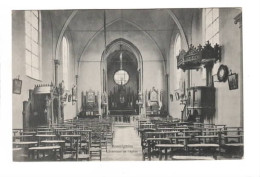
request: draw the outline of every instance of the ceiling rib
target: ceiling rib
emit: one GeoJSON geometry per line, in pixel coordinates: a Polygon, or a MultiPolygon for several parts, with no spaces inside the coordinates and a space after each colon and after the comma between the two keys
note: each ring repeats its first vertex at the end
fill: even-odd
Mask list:
{"type": "Polygon", "coordinates": [[[73,10],[73,11],[66,21],[64,25],[63,26],[58,39],[55,52],[55,59],[58,59],[58,51],[59,51],[62,38],[69,24],[75,15],[77,14],[78,10],[73,10]]]}
{"type": "MultiPolygon", "coordinates": [[[[140,26],[133,22],[125,19],[119,18],[118,18],[114,20],[105,26],[108,26],[106,27],[110,26],[118,21],[122,20],[122,21],[127,23],[130,24],[138,29],[139,29],[139,31],[144,33],[144,34],[148,36],[148,38],[154,42],[158,50],[162,57],[164,62],[165,62],[165,58],[162,53],[162,52],[159,47],[158,44],[149,33],[143,30],[142,29],[140,26]]],[[[103,27],[99,29],[90,39],[85,46],[79,58],[79,62],[78,60],[79,63],[80,61],[81,60],[84,53],[87,49],[93,40],[98,34],[104,30],[104,27],[103,27]]]]}

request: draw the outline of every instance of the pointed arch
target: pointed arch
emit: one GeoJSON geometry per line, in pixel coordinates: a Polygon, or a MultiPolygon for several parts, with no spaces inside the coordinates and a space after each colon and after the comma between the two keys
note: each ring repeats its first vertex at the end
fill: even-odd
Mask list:
{"type": "Polygon", "coordinates": [[[139,74],[139,92],[143,93],[143,59],[141,54],[139,50],[134,44],[127,40],[123,38],[118,38],[107,45],[106,49],[103,52],[101,58],[101,64],[100,62],[101,68],[100,66],[101,86],[102,90],[106,90],[102,87],[104,87],[103,82],[104,78],[103,77],[103,73],[104,69],[106,72],[106,59],[108,58],[109,54],[113,53],[115,50],[120,49],[120,44],[122,47],[123,45],[125,49],[134,54],[137,60],[138,66],[137,65],[137,70],[139,74]]]}
{"type": "Polygon", "coordinates": [[[184,45],[185,47],[184,48],[188,49],[188,45],[189,47],[188,41],[185,34],[181,24],[176,16],[172,11],[173,10],[168,9],[166,10],[167,12],[173,20],[177,26],[179,30],[182,40],[185,42],[184,45]]]}
{"type": "Polygon", "coordinates": [[[60,32],[56,47],[55,54],[55,59],[58,59],[58,56],[60,47],[62,40],[62,39],[67,28],[74,16],[77,14],[78,10],[73,10],[73,11],[66,21],[62,28],[61,32],[60,32]]]}

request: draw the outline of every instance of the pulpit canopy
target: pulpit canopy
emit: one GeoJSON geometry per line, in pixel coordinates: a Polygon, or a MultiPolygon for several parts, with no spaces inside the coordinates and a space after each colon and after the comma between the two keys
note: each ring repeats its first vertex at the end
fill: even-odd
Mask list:
{"type": "Polygon", "coordinates": [[[217,60],[220,60],[221,56],[221,46],[220,46],[217,44],[215,44],[214,49],[208,41],[205,46],[202,47],[200,44],[197,48],[195,47],[191,44],[188,51],[186,52],[185,50],[181,50],[178,56],[177,57],[177,66],[178,70],[180,68],[184,70],[198,69],[202,66],[209,65],[210,63],[210,65],[214,64],[217,60]]]}

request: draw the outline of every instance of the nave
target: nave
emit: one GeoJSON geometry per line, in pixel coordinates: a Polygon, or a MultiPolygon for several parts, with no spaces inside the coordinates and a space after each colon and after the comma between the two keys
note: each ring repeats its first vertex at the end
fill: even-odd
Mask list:
{"type": "Polygon", "coordinates": [[[135,128],[134,126],[126,125],[115,125],[114,129],[114,133],[113,146],[108,146],[108,151],[104,153],[102,159],[106,161],[141,161],[142,159],[142,154],[141,139],[138,135],[138,133],[135,128]]]}
{"type": "Polygon", "coordinates": [[[60,125],[44,126],[29,130],[13,129],[13,157],[14,161],[98,161],[141,161],[150,160],[154,161],[161,160],[207,160],[230,159],[239,159],[243,158],[243,127],[228,127],[224,125],[220,125],[196,123],[182,122],[175,120],[163,120],[158,118],[142,119],[137,118],[129,123],[116,123],[111,120],[102,121],[98,120],[72,120],[60,125]]]}
{"type": "Polygon", "coordinates": [[[209,8],[133,9],[75,9],[53,10],[13,10],[12,15],[12,72],[13,90],[12,99],[13,161],[139,161],[196,160],[243,159],[244,142],[243,137],[244,126],[243,87],[242,8],[209,8]]]}

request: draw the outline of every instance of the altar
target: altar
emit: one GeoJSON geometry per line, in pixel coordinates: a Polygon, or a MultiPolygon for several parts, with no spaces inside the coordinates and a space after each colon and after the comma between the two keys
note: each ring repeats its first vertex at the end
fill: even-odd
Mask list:
{"type": "Polygon", "coordinates": [[[114,87],[113,91],[110,92],[108,96],[109,108],[110,115],[133,115],[138,113],[138,105],[136,104],[137,96],[131,89],[130,87],[126,87],[125,85],[119,85],[114,87]]]}

